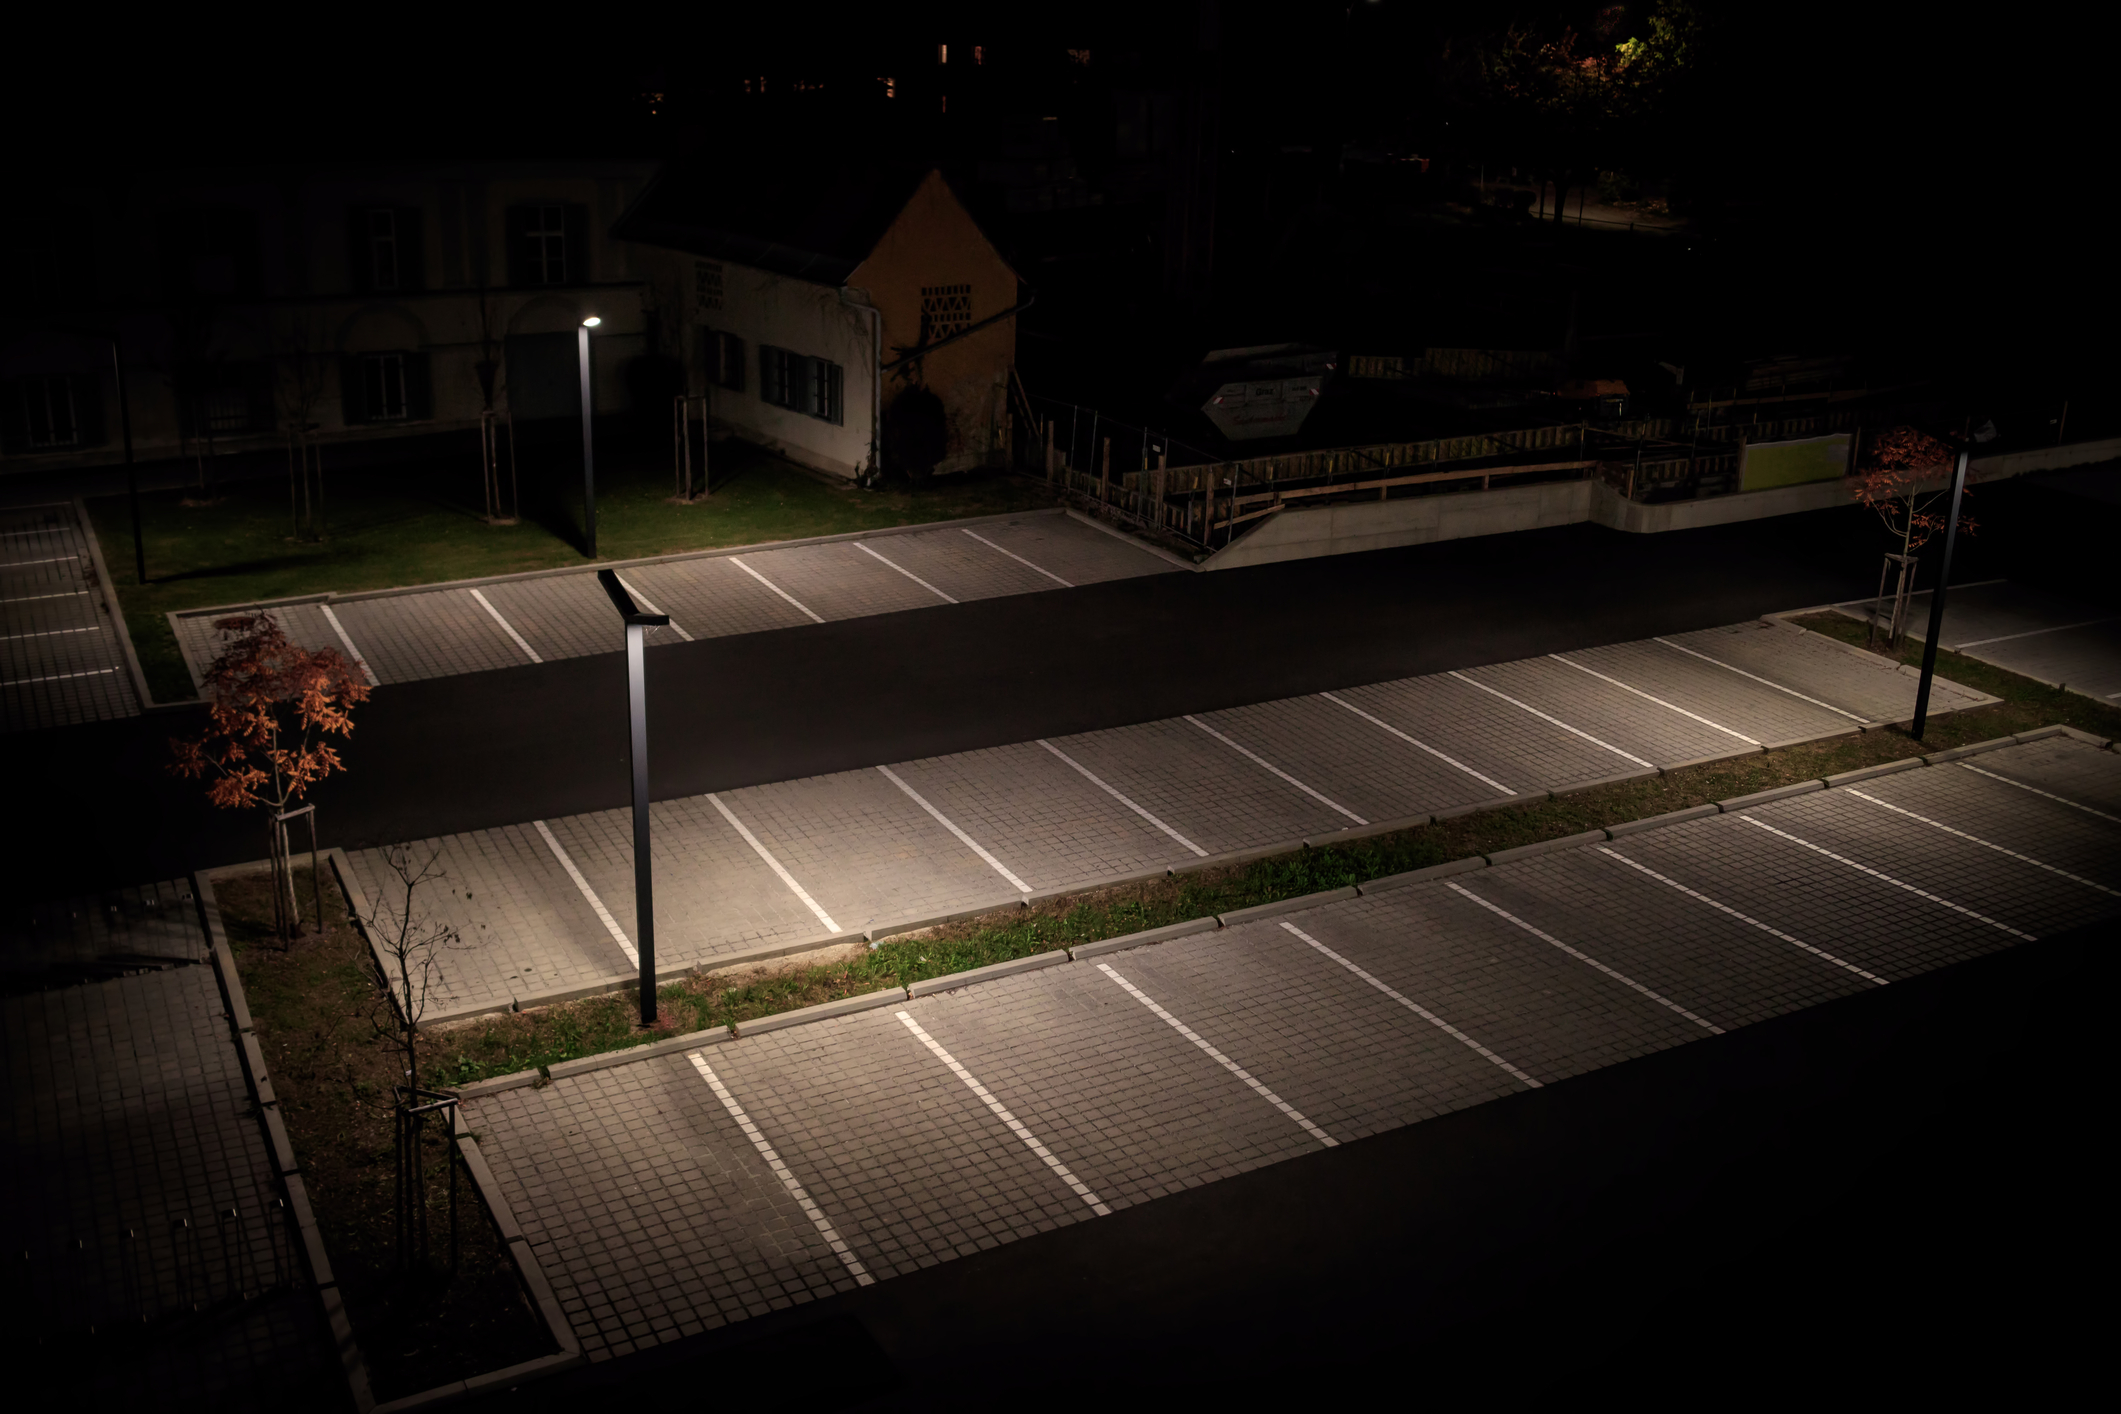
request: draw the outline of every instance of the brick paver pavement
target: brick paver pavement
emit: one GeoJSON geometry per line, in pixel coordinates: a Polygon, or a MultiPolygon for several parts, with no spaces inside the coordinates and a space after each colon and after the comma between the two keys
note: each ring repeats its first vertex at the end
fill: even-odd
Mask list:
{"type": "MultiPolygon", "coordinates": [[[[1843,965],[1853,955],[1897,978],[2016,941],[1997,924],[2026,933],[2120,912],[2121,863],[2110,849],[2065,905],[2022,881],[2039,870],[1994,849],[1938,853],[1925,842],[1964,843],[1939,830],[1904,837],[1849,829],[1855,809],[1891,814],[1841,789],[1435,881],[922,998],[908,1003],[468,1101],[489,1158],[591,1358],[600,1360],[1277,1161],[1880,984],[1843,965]],[[1833,839],[1846,864],[1760,830],[1751,818],[1833,839]],[[1985,923],[1960,912],[1975,898],[1998,911],[1985,923]],[[1907,894],[1911,875],[1934,899],[1907,894]]],[[[1941,766],[1878,781],[1874,792],[2022,854],[2092,849],[2108,825],[2033,796],[2034,814],[2012,785],[1941,766]]]]}
{"type": "Polygon", "coordinates": [[[136,715],[142,710],[122,654],[121,624],[113,614],[107,589],[98,582],[88,542],[69,502],[0,512],[0,733],[136,715]]]}

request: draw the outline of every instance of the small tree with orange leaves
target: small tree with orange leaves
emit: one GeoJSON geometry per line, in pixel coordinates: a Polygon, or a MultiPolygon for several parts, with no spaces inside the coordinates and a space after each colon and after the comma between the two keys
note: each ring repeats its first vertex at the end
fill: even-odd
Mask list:
{"type": "MultiPolygon", "coordinates": [[[[308,650],[290,640],[272,615],[253,611],[217,620],[213,628],[223,645],[205,675],[203,686],[211,725],[197,740],[171,739],[174,774],[190,779],[209,779],[208,800],[224,809],[262,808],[266,812],[278,932],[284,943],[300,932],[287,827],[288,812],[318,781],[345,768],[338,754],[323,738],[351,736],[351,708],[367,700],[371,691],[356,668],[334,649],[308,650]]],[[[312,815],[312,863],[315,868],[315,835],[312,815]]]]}
{"type": "MultiPolygon", "coordinates": [[[[1946,444],[1914,428],[1902,426],[1883,433],[1872,442],[1851,492],[1855,499],[1875,512],[1899,549],[1886,553],[1870,622],[1871,639],[1875,639],[1887,579],[1898,566],[1894,606],[1888,634],[1888,646],[1897,648],[1905,631],[1913,587],[1917,551],[1945,526],[1949,512],[1939,507],[1946,498],[1955,454],[1946,444]]],[[[1977,529],[1977,521],[1962,512],[1959,528],[1970,535],[1977,529]]]]}

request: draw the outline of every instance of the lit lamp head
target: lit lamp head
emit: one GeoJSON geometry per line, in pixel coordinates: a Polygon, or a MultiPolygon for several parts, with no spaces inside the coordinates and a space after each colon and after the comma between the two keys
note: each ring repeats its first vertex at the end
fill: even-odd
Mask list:
{"type": "Polygon", "coordinates": [[[592,315],[585,318],[582,322],[583,327],[588,328],[595,328],[602,322],[598,316],[592,315]]]}

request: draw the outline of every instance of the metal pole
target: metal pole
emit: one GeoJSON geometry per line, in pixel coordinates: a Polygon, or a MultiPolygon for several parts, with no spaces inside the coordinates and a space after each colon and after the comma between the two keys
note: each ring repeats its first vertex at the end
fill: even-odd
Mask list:
{"type": "Polygon", "coordinates": [[[1942,562],[1933,594],[1911,734],[1918,742],[1923,739],[1934,668],[1945,608],[1946,593],[1953,557],[1969,457],[1969,450],[1962,448],[1957,459],[1952,485],[1942,562]]]}
{"type": "Polygon", "coordinates": [[[578,359],[582,433],[586,553],[593,560],[597,555],[596,509],[593,466],[592,407],[589,328],[578,325],[578,359]]]}
{"type": "Polygon", "coordinates": [[[137,482],[129,414],[129,402],[118,339],[114,333],[110,338],[120,412],[123,452],[127,476],[132,532],[135,546],[137,583],[147,584],[137,482]]]}
{"type": "Polygon", "coordinates": [[[626,626],[629,715],[629,754],[631,766],[636,906],[636,933],[640,972],[640,1018],[642,1026],[652,1026],[658,1017],[655,989],[654,935],[647,742],[647,718],[645,694],[645,628],[636,622],[626,626]]]}

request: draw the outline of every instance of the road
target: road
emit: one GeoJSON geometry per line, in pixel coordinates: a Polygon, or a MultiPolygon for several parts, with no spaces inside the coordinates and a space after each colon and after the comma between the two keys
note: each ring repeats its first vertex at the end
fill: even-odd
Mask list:
{"type": "MultiPolygon", "coordinates": [[[[657,650],[651,684],[653,794],[669,798],[1103,728],[1371,682],[1707,627],[1864,593],[1876,531],[1853,509],[1649,537],[1579,526],[1210,574],[1176,574],[682,644],[657,650]]],[[[375,694],[344,752],[348,770],[317,793],[326,842],[350,847],[618,806],[626,800],[622,660],[617,653],[388,686],[375,694]]],[[[197,713],[172,713],[59,729],[9,741],[11,795],[39,806],[12,859],[45,895],[111,886],[262,856],[262,833],[251,819],[208,810],[194,785],[167,776],[168,739],[200,728],[197,713]]]]}

